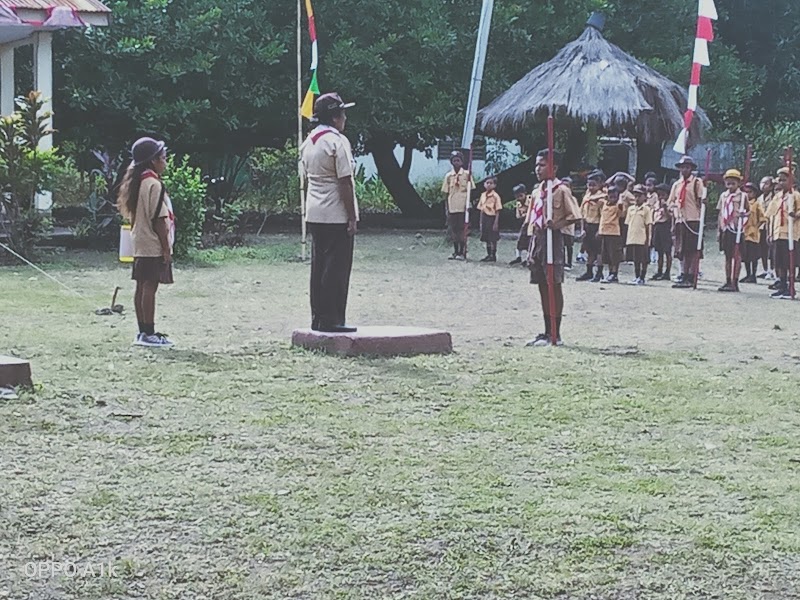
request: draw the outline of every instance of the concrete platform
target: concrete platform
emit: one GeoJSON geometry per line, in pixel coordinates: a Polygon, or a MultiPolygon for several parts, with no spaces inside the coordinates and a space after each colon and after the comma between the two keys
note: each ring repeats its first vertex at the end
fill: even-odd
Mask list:
{"type": "Polygon", "coordinates": [[[452,339],[450,333],[439,330],[409,327],[377,326],[359,327],[358,332],[337,334],[319,332],[308,329],[296,329],[292,335],[292,345],[311,350],[318,350],[342,356],[407,356],[423,354],[447,354],[452,352],[452,339]]]}
{"type": "Polygon", "coordinates": [[[12,357],[0,355],[0,387],[15,387],[24,386],[28,387],[32,386],[32,378],[30,364],[28,361],[12,357]]]}

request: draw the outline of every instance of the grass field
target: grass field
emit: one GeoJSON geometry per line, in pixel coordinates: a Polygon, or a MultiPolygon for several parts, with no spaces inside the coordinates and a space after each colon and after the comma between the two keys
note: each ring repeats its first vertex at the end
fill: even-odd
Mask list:
{"type": "MultiPolygon", "coordinates": [[[[451,356],[386,359],[339,359],[289,348],[291,329],[307,325],[307,265],[292,260],[297,249],[286,236],[259,247],[214,253],[176,271],[176,285],[161,292],[157,327],[174,337],[177,348],[159,353],[129,346],[135,329],[129,274],[111,255],[61,254],[46,268],[85,296],[78,299],[26,268],[0,268],[0,352],[26,356],[33,364],[36,391],[0,403],[0,598],[19,599],[446,599],[563,599],[800,598],[800,389],[797,304],[769,299],[764,284],[735,295],[716,294],[721,264],[716,256],[704,264],[705,278],[697,292],[673,291],[665,282],[640,288],[567,283],[563,349],[525,349],[524,343],[543,328],[525,272],[502,265],[457,264],[443,260],[448,251],[437,233],[361,235],[358,242],[349,320],[356,323],[437,326],[452,330],[456,352],[451,356]],[[115,284],[123,287],[124,316],[96,317],[93,310],[108,303],[115,284]],[[73,564],[81,573],[65,577],[41,569],[52,562],[73,564]],[[100,564],[113,566],[113,573],[97,573],[100,564]]],[[[499,251],[506,260],[513,244],[503,241],[499,251]]]]}

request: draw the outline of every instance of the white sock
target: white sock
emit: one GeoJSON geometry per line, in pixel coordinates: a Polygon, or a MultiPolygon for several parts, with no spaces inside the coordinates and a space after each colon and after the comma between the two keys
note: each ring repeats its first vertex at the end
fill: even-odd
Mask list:
{"type": "Polygon", "coordinates": [[[516,258],[521,258],[521,252],[518,248],[516,251],[516,258]]]}

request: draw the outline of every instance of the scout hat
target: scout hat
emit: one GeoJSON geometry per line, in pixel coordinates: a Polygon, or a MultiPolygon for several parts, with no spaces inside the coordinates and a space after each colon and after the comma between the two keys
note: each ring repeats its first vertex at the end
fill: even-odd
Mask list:
{"type": "Polygon", "coordinates": [[[602,170],[597,169],[593,171],[587,176],[587,180],[601,181],[602,182],[606,180],[606,177],[602,170]]]}
{"type": "Polygon", "coordinates": [[[165,150],[166,144],[162,141],[158,141],[150,137],[142,137],[135,142],[132,147],[132,157],[134,165],[139,166],[147,164],[153,160],[165,150]]]}
{"type": "Polygon", "coordinates": [[[697,168],[697,164],[691,156],[685,155],[675,164],[676,169],[682,166],[686,165],[690,165],[695,168],[697,168]]]}
{"type": "Polygon", "coordinates": [[[462,158],[462,162],[464,157],[462,152],[458,150],[453,150],[450,154],[450,160],[451,160],[456,157],[462,158]]]}
{"type": "Polygon", "coordinates": [[[355,106],[354,102],[345,103],[337,92],[333,92],[320,95],[314,103],[314,115],[318,116],[322,114],[326,114],[339,109],[346,109],[355,106]]]}
{"type": "Polygon", "coordinates": [[[744,189],[747,191],[752,191],[756,193],[759,193],[760,191],[757,185],[752,182],[748,182],[744,185],[744,189]]]}
{"type": "Polygon", "coordinates": [[[636,194],[643,194],[641,195],[647,194],[647,190],[646,190],[645,186],[641,185],[642,184],[638,184],[633,187],[633,193],[636,194]]]}
{"type": "Polygon", "coordinates": [[[737,179],[741,181],[743,177],[740,171],[736,169],[730,169],[725,172],[723,179],[737,179]]]}
{"type": "Polygon", "coordinates": [[[790,169],[787,167],[782,167],[777,171],[777,175],[784,175],[789,176],[790,174],[790,169]]]}

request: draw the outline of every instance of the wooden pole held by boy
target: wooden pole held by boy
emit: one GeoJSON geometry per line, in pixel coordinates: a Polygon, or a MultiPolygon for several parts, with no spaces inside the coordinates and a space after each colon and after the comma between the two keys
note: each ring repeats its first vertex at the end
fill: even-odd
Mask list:
{"type": "MultiPolygon", "coordinates": [[[[749,203],[745,192],[740,192],[740,202],[737,226],[737,232],[734,253],[734,266],[732,280],[732,284],[735,290],[739,292],[739,278],[741,270],[742,259],[741,248],[744,224],[749,208],[749,203]]],[[[753,148],[751,143],[747,148],[742,189],[744,188],[744,184],[748,183],[750,174],[753,148]]]]}
{"type": "Polygon", "coordinates": [[[553,346],[557,345],[558,338],[557,317],[555,294],[554,258],[553,247],[553,188],[555,175],[554,162],[554,118],[550,114],[547,121],[547,133],[548,137],[547,192],[546,222],[547,230],[547,278],[550,314],[551,336],[551,342],[553,346]]]}
{"type": "Polygon", "coordinates": [[[712,151],[710,147],[707,152],[704,177],[703,196],[701,200],[700,216],[697,245],[697,252],[695,260],[693,288],[697,289],[699,277],[704,234],[706,212],[707,206],[707,184],[709,173],[711,166],[712,151]]]}
{"type": "Polygon", "coordinates": [[[794,234],[794,217],[796,209],[794,199],[794,175],[793,152],[793,147],[789,146],[786,150],[786,165],[788,169],[788,195],[791,203],[788,212],[788,237],[789,259],[789,274],[788,279],[790,296],[793,301],[796,297],[795,281],[796,271],[795,249],[794,234]]]}

